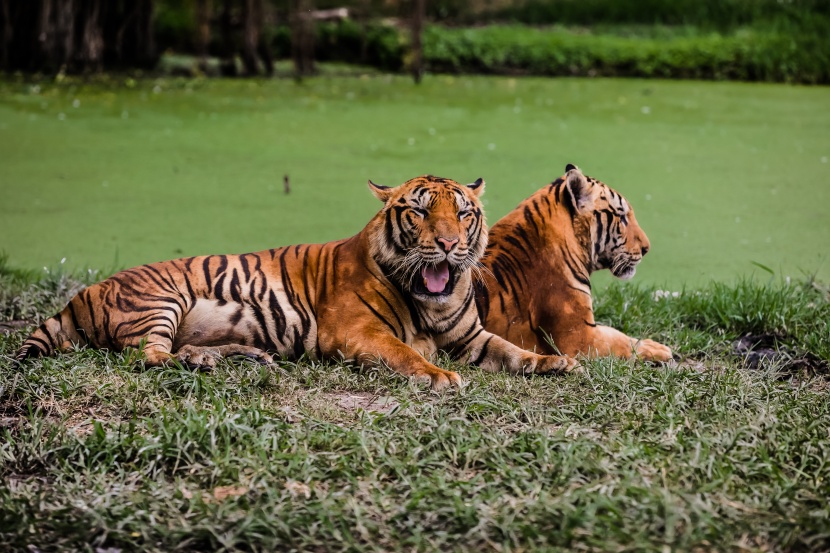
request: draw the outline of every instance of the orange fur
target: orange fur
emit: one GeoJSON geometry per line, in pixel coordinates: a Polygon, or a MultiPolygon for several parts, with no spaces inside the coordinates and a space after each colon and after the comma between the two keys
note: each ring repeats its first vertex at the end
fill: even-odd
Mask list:
{"type": "Polygon", "coordinates": [[[624,358],[636,356],[653,361],[668,361],[673,357],[669,348],[652,340],[632,338],[615,329],[595,324],[589,276],[593,271],[608,268],[619,278],[631,278],[637,265],[650,247],[648,239],[639,225],[627,200],[605,184],[585,176],[574,166],[568,165],[564,176],[531,196],[492,227],[488,246],[483,262],[485,269],[476,282],[477,306],[485,328],[520,347],[546,353],[560,352],[565,355],[614,356],[624,358]]]}
{"type": "Polygon", "coordinates": [[[142,345],[147,364],[160,365],[173,358],[187,364],[212,367],[221,356],[246,355],[270,363],[269,351],[291,358],[339,358],[362,363],[382,363],[404,375],[428,379],[435,389],[462,382],[458,374],[439,368],[425,359],[439,349],[447,350],[457,358],[493,370],[544,372],[570,370],[577,363],[572,359],[526,352],[482,329],[474,303],[471,268],[478,263],[487,243],[487,230],[479,197],[485,185],[481,180],[466,186],[450,180],[430,176],[413,179],[394,189],[369,183],[372,191],[385,206],[355,237],[325,244],[291,246],[248,254],[193,257],[152,264],[123,271],[78,293],[61,313],[46,321],[21,347],[17,359],[47,355],[79,343],[117,351],[142,345]]]}

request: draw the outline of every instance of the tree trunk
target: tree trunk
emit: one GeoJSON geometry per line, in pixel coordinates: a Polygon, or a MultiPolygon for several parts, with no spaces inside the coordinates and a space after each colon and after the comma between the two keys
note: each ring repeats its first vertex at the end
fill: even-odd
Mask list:
{"type": "Polygon", "coordinates": [[[54,60],[61,70],[65,70],[70,64],[75,53],[75,19],[74,14],[75,4],[73,0],[59,0],[56,16],[55,32],[56,36],[56,54],[54,60]]]}
{"type": "Polygon", "coordinates": [[[263,0],[256,0],[259,6],[260,22],[260,33],[259,42],[257,50],[267,76],[272,76],[274,72],[274,59],[265,29],[270,25],[275,25],[272,9],[266,14],[266,7],[263,3],[263,0]]]}
{"type": "Polygon", "coordinates": [[[256,0],[244,0],[244,20],[242,50],[242,58],[245,74],[249,76],[256,76],[259,72],[257,53],[257,46],[259,42],[260,35],[261,13],[261,3],[256,0]]]}
{"type": "Polygon", "coordinates": [[[291,46],[295,77],[299,80],[306,76],[312,75],[315,71],[314,62],[314,24],[310,14],[313,9],[312,0],[295,0],[291,19],[292,35],[291,46]]]}
{"type": "Polygon", "coordinates": [[[139,37],[139,48],[137,54],[137,61],[147,67],[153,67],[159,59],[156,51],[154,25],[154,0],[140,0],[143,8],[140,12],[138,32],[139,37]]]}
{"type": "Polygon", "coordinates": [[[84,71],[99,72],[102,68],[103,49],[104,43],[100,23],[101,0],[87,0],[86,9],[82,12],[84,18],[83,31],[81,39],[80,60],[84,71]]]}
{"type": "Polygon", "coordinates": [[[232,0],[224,0],[221,18],[221,25],[223,48],[223,53],[221,65],[221,73],[226,76],[237,76],[235,56],[236,50],[233,43],[232,14],[232,0]]]}
{"type": "Polygon", "coordinates": [[[413,78],[416,84],[420,83],[422,79],[424,70],[423,67],[423,55],[422,38],[423,24],[425,13],[425,0],[414,0],[414,10],[412,20],[412,63],[411,70],[413,78]]]}
{"type": "Polygon", "coordinates": [[[10,0],[0,0],[0,18],[2,18],[2,36],[0,36],[0,68],[6,70],[10,69],[10,65],[11,61],[9,56],[11,44],[14,38],[10,7],[9,6],[10,0]]]}
{"type": "Polygon", "coordinates": [[[207,60],[209,52],[210,36],[211,0],[197,0],[196,10],[197,14],[197,28],[196,47],[199,58],[199,68],[204,74],[208,69],[207,60]]]}

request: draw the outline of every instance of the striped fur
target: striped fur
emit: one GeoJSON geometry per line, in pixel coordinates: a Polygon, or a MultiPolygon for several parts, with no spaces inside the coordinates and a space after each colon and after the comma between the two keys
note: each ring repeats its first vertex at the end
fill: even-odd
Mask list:
{"type": "Polygon", "coordinates": [[[565,175],[534,194],[493,226],[483,263],[487,270],[475,282],[478,311],[486,329],[523,348],[550,353],[557,351],[567,355],[614,356],[624,358],[635,356],[654,361],[669,361],[672,356],[670,348],[653,341],[632,338],[612,328],[595,324],[592,303],[590,275],[595,270],[608,269],[617,277],[627,279],[633,277],[637,265],[650,247],[648,239],[636,220],[633,210],[625,198],[602,182],[585,176],[575,166],[568,164],[565,175]]]}
{"type": "Polygon", "coordinates": [[[447,179],[430,176],[415,178],[394,189],[369,183],[373,193],[385,203],[383,208],[356,237],[324,244],[293,246],[247,254],[192,257],[147,265],[123,271],[78,293],[62,312],[48,320],[27,339],[16,356],[20,360],[67,350],[77,343],[116,351],[142,345],[147,364],[159,366],[172,358],[191,365],[212,367],[221,356],[246,355],[268,363],[272,352],[295,360],[304,354],[313,359],[334,357],[362,363],[382,363],[405,375],[428,379],[435,389],[462,382],[456,373],[441,369],[426,360],[440,348],[489,370],[544,372],[568,370],[576,364],[573,359],[529,353],[483,330],[475,307],[471,271],[481,257],[487,244],[487,229],[479,197],[485,186],[482,180],[466,186],[447,179]]]}

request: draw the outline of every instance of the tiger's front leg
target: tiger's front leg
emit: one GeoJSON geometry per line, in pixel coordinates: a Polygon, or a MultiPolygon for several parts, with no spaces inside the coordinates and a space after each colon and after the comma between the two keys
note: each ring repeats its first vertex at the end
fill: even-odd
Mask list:
{"type": "Polygon", "coordinates": [[[367,339],[349,340],[349,351],[345,352],[347,358],[354,359],[361,363],[378,364],[384,364],[399,373],[410,378],[428,380],[433,390],[438,391],[452,385],[460,387],[463,383],[461,378],[456,372],[444,370],[430,363],[422,356],[413,349],[391,334],[376,332],[372,334],[366,333],[367,339]]]}
{"type": "Polygon", "coordinates": [[[636,357],[646,361],[657,362],[667,362],[672,360],[672,351],[669,347],[649,339],[639,339],[628,336],[622,332],[611,327],[599,325],[594,328],[594,336],[590,343],[582,347],[580,351],[585,351],[592,355],[602,356],[613,355],[617,357],[630,359],[636,357]]]}
{"type": "Polygon", "coordinates": [[[489,371],[507,370],[508,372],[520,374],[534,374],[565,373],[570,372],[578,368],[578,361],[572,357],[556,355],[542,355],[522,349],[496,335],[482,331],[467,345],[461,355],[471,363],[489,371]]]}

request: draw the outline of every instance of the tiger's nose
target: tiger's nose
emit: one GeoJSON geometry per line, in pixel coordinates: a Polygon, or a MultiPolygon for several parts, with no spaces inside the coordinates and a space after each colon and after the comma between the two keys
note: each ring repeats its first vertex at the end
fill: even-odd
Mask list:
{"type": "Polygon", "coordinates": [[[648,245],[643,245],[641,248],[641,255],[644,256],[648,253],[649,249],[650,249],[648,245]]]}
{"type": "Polygon", "coordinates": [[[459,238],[449,238],[439,237],[435,239],[441,246],[445,252],[450,252],[455,245],[459,242],[459,238]]]}

